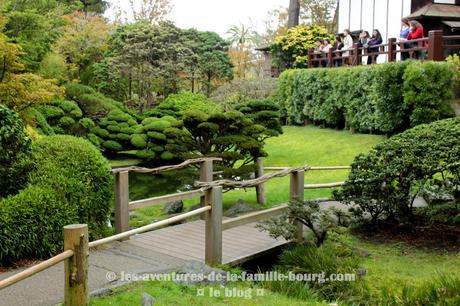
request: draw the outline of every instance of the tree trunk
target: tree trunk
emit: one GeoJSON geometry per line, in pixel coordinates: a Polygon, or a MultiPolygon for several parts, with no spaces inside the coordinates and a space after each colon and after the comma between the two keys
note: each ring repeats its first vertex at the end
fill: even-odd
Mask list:
{"type": "Polygon", "coordinates": [[[300,11],[300,1],[298,0],[290,0],[289,9],[288,24],[288,28],[292,28],[298,25],[299,25],[300,11]]]}

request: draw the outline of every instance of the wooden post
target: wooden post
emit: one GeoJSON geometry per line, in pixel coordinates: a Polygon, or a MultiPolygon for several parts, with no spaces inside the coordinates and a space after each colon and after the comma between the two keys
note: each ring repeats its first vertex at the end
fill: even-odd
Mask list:
{"type": "Polygon", "coordinates": [[[334,67],[333,58],[333,52],[332,48],[330,48],[328,54],[327,53],[328,61],[328,67],[330,68],[334,67]]]}
{"type": "Polygon", "coordinates": [[[389,38],[388,41],[388,62],[394,62],[396,59],[396,38],[389,38]]]}
{"type": "Polygon", "coordinates": [[[314,56],[313,51],[314,50],[310,49],[308,51],[308,68],[312,68],[313,66],[312,61],[314,56]]]}
{"type": "Polygon", "coordinates": [[[69,225],[64,227],[64,250],[71,250],[75,253],[73,256],[65,261],[65,285],[64,300],[66,306],[74,306],[89,305],[88,274],[88,258],[89,254],[88,239],[88,226],[85,224],[79,224],[77,225],[69,225]]]}
{"type": "Polygon", "coordinates": [[[207,265],[214,266],[220,265],[222,262],[222,218],[223,210],[222,206],[223,198],[223,192],[222,186],[212,187],[212,209],[206,213],[205,240],[205,261],[207,265]]]}
{"type": "Polygon", "coordinates": [[[116,233],[118,234],[129,230],[129,171],[124,171],[115,174],[115,223],[116,233]]]}
{"type": "Polygon", "coordinates": [[[353,66],[357,66],[361,64],[360,61],[360,53],[359,44],[357,43],[356,42],[353,46],[353,62],[352,64],[353,66]]]}
{"type": "MultiPolygon", "coordinates": [[[[256,186],[257,202],[259,204],[265,205],[266,203],[265,190],[265,185],[266,184],[262,183],[256,186]]],[[[262,158],[258,158],[256,161],[257,168],[256,173],[256,178],[258,178],[264,175],[264,171],[263,160],[262,158]]]]}
{"type": "MultiPolygon", "coordinates": [[[[290,180],[290,200],[293,201],[303,201],[304,199],[304,171],[298,171],[291,173],[290,180]]],[[[297,243],[301,243],[303,240],[303,224],[300,222],[296,221],[296,225],[297,229],[296,238],[297,243]]]]}
{"type": "Polygon", "coordinates": [[[444,58],[443,45],[443,32],[440,30],[435,30],[433,31],[429,31],[428,53],[428,60],[437,61],[442,61],[446,58],[444,58]]]}
{"type": "MultiPolygon", "coordinates": [[[[203,182],[212,182],[213,180],[213,161],[211,160],[206,160],[200,164],[200,181],[203,182]]],[[[200,207],[203,207],[207,205],[211,205],[212,197],[212,193],[211,189],[210,189],[205,192],[205,195],[200,198],[200,207]]],[[[206,218],[203,214],[201,217],[202,221],[206,218]]]]}

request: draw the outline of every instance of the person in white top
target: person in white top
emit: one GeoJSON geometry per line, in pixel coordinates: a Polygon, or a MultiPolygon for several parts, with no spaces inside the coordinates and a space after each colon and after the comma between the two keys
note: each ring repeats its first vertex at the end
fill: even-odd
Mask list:
{"type": "MultiPolygon", "coordinates": [[[[351,50],[353,47],[353,39],[350,34],[350,30],[346,29],[344,31],[344,45],[343,50],[346,50],[342,54],[343,57],[347,57],[350,56],[350,52],[348,50],[351,50]]],[[[344,63],[350,64],[351,63],[350,58],[346,58],[344,61],[344,63]]]]}

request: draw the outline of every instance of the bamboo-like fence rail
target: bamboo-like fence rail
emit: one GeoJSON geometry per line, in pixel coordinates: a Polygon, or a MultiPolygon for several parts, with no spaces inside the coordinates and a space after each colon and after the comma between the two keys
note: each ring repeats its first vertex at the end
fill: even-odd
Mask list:
{"type": "MultiPolygon", "coordinates": [[[[285,204],[230,219],[223,220],[223,188],[243,188],[256,187],[260,191],[264,191],[260,186],[273,178],[290,176],[290,201],[304,200],[304,190],[314,188],[326,188],[320,184],[310,185],[304,185],[304,172],[311,170],[345,170],[349,167],[269,167],[263,168],[262,160],[257,161],[259,168],[257,173],[258,177],[252,180],[242,181],[221,180],[213,181],[213,161],[221,160],[214,158],[201,158],[187,161],[178,165],[160,167],[152,169],[136,167],[123,168],[114,170],[115,180],[115,221],[116,235],[89,242],[88,237],[88,226],[84,224],[69,225],[64,227],[64,251],[57,255],[8,278],[0,281],[0,290],[24,280],[61,262],[65,262],[64,293],[64,304],[70,306],[87,305],[89,300],[88,279],[88,262],[89,250],[116,241],[128,239],[132,236],[161,228],[195,216],[204,216],[205,224],[205,262],[213,267],[222,264],[222,235],[223,231],[243,225],[263,220],[281,214],[289,207],[285,204]],[[171,195],[167,195],[133,202],[129,202],[129,172],[156,173],[181,169],[196,163],[200,164],[200,181],[195,183],[201,189],[171,195]],[[130,210],[156,205],[170,201],[186,199],[200,196],[202,206],[197,209],[160,221],[139,228],[129,229],[128,224],[130,210]],[[263,174],[263,169],[270,170],[279,170],[278,172],[263,174]]],[[[297,229],[296,241],[300,243],[303,239],[303,225],[295,220],[297,229]]],[[[332,183],[327,188],[340,186],[336,183],[332,183]]]]}

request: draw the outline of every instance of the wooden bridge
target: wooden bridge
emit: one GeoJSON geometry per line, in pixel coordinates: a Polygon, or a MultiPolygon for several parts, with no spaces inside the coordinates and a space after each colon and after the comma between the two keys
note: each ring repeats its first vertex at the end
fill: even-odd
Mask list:
{"type": "MultiPolygon", "coordinates": [[[[349,169],[349,167],[311,167],[307,166],[290,168],[284,167],[263,168],[262,162],[258,160],[259,170],[255,179],[244,181],[214,180],[213,163],[220,159],[212,158],[188,160],[178,165],[161,167],[152,169],[136,167],[121,168],[113,170],[115,178],[115,222],[116,234],[96,241],[88,242],[88,225],[72,225],[64,227],[64,252],[52,258],[8,278],[0,281],[0,290],[21,281],[62,262],[65,268],[65,288],[64,293],[66,305],[86,305],[88,297],[88,261],[89,251],[114,242],[121,243],[125,248],[142,249],[144,254],[149,252],[178,259],[202,261],[212,266],[223,264],[238,264],[292,242],[281,239],[275,239],[256,228],[256,222],[261,221],[280,214],[288,208],[287,204],[246,214],[235,218],[223,218],[223,189],[257,187],[258,201],[265,201],[263,184],[272,178],[290,176],[290,201],[304,200],[304,189],[337,187],[344,183],[304,185],[304,171],[321,170],[338,170],[349,169]],[[153,174],[181,169],[192,165],[200,165],[200,181],[195,183],[198,189],[190,191],[136,201],[129,201],[129,171],[153,174]],[[201,206],[197,209],[145,226],[133,229],[129,229],[129,211],[137,209],[196,197],[200,197],[201,206]],[[190,222],[174,225],[189,218],[196,218],[190,222]],[[277,171],[264,174],[263,169],[270,171],[277,171]]],[[[295,220],[297,227],[296,242],[303,240],[303,225],[295,220]]]]}

